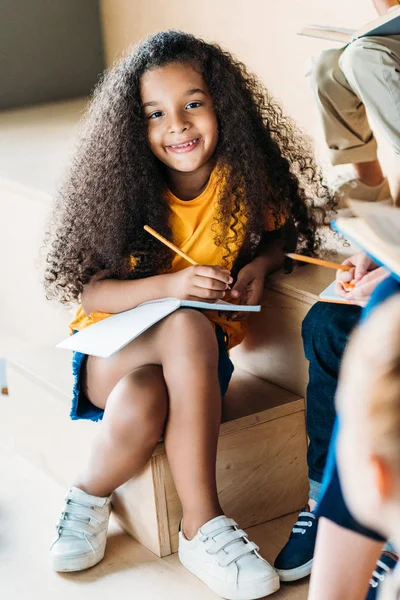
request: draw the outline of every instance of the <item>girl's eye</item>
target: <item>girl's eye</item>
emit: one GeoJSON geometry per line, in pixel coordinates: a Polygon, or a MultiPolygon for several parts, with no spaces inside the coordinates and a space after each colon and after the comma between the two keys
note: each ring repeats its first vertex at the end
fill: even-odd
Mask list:
{"type": "Polygon", "coordinates": [[[157,111],[149,115],[149,118],[152,119],[158,118],[164,114],[160,111],[157,111]]]}
{"type": "Polygon", "coordinates": [[[203,104],[200,102],[195,101],[190,103],[185,107],[190,109],[193,108],[197,108],[201,106],[203,104]]]}

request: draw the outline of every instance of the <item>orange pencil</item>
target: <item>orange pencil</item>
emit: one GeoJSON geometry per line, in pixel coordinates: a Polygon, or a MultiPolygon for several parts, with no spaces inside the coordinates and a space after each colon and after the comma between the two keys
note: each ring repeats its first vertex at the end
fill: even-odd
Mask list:
{"type": "MultiPolygon", "coordinates": [[[[300,261],[325,267],[330,268],[337,270],[349,271],[352,267],[347,265],[343,265],[338,263],[333,262],[297,254],[293,253],[288,253],[285,255],[294,260],[300,261]]],[[[354,288],[354,284],[350,283],[342,282],[343,287],[348,291],[354,288]]]]}
{"type": "Polygon", "coordinates": [[[172,243],[165,238],[159,234],[153,229],[145,224],[144,229],[153,236],[187,261],[193,265],[198,265],[198,263],[191,258],[172,243]]]}
{"type": "Polygon", "coordinates": [[[285,255],[294,260],[305,262],[322,266],[329,268],[332,268],[336,270],[340,270],[349,271],[352,267],[329,261],[312,257],[310,257],[293,253],[289,253],[285,255]]]}

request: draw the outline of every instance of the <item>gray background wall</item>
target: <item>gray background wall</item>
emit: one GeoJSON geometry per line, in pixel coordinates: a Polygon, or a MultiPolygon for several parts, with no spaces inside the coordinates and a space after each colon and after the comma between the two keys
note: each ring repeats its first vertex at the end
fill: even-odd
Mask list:
{"type": "Polygon", "coordinates": [[[5,109],[87,95],[92,89],[104,67],[101,27],[98,0],[0,0],[0,109],[5,109]]]}

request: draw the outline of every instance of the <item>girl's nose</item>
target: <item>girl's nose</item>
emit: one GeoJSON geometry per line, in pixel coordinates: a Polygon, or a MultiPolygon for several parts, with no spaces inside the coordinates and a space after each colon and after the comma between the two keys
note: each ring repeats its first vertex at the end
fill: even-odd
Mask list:
{"type": "Polygon", "coordinates": [[[188,122],[184,119],[181,117],[177,115],[175,115],[171,120],[168,127],[169,131],[169,133],[180,134],[188,130],[189,126],[188,122]]]}

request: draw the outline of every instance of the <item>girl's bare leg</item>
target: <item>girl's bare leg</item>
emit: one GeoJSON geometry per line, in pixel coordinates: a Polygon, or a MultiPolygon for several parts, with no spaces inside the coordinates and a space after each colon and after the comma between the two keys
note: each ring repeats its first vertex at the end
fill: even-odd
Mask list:
{"type": "MultiPolygon", "coordinates": [[[[107,399],[104,415],[99,434],[92,449],[86,471],[74,485],[93,496],[108,497],[115,489],[144,468],[162,434],[167,414],[167,394],[161,368],[153,364],[137,368],[126,375],[116,384],[107,399]]],[[[90,387],[88,393],[90,398],[90,387]]]]}
{"type": "Polygon", "coordinates": [[[365,600],[368,590],[370,578],[383,548],[383,543],[375,541],[359,534],[343,528],[322,517],[319,524],[315,554],[312,570],[308,600],[365,600]]]}
{"type": "Polygon", "coordinates": [[[160,333],[166,340],[160,344],[165,350],[162,360],[164,374],[169,396],[169,412],[165,436],[166,450],[175,485],[180,498],[183,510],[183,530],[187,538],[191,539],[202,525],[223,512],[218,500],[215,470],[218,435],[221,418],[221,399],[218,375],[218,347],[214,327],[201,313],[192,311],[178,311],[173,318],[173,351],[168,350],[167,340],[171,333],[171,322],[160,333]]]}

